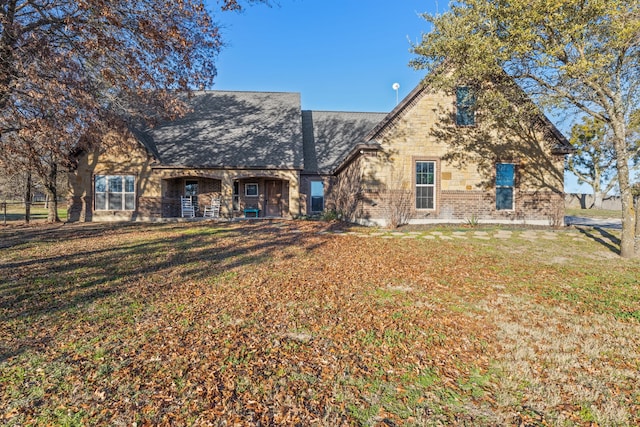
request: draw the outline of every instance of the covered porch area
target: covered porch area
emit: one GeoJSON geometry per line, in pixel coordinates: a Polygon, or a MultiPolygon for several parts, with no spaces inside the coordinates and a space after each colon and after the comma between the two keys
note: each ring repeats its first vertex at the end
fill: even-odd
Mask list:
{"type": "Polygon", "coordinates": [[[244,177],[242,178],[233,180],[233,187],[232,210],[234,218],[273,218],[290,217],[290,181],[272,177],[244,177]]]}
{"type": "Polygon", "coordinates": [[[182,176],[162,180],[162,218],[172,218],[181,217],[181,198],[184,197],[190,200],[195,209],[196,216],[202,216],[206,206],[210,205],[212,199],[216,198],[222,200],[222,180],[213,178],[197,176],[182,176]]]}
{"type": "Polygon", "coordinates": [[[267,173],[255,171],[224,171],[216,175],[199,173],[184,173],[179,176],[173,175],[162,177],[162,218],[181,218],[181,197],[189,198],[196,209],[195,217],[202,217],[206,207],[210,205],[212,199],[220,199],[220,217],[229,219],[238,218],[291,218],[295,216],[299,208],[299,199],[297,173],[292,173],[288,171],[267,173]]]}

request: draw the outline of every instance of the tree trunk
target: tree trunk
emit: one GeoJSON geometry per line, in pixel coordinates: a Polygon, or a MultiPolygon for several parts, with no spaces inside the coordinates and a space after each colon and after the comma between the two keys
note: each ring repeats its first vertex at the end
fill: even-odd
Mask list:
{"type": "Polygon", "coordinates": [[[630,183],[630,178],[627,152],[626,147],[624,122],[613,123],[614,137],[614,144],[617,157],[616,161],[616,165],[618,173],[618,181],[621,193],[622,213],[622,228],[620,248],[620,255],[625,258],[635,258],[640,252],[636,252],[636,215],[634,203],[634,199],[630,183]]]}
{"type": "Polygon", "coordinates": [[[54,188],[47,187],[47,191],[51,200],[48,207],[48,216],[47,221],[50,223],[60,222],[60,219],[58,213],[57,190],[54,186],[54,188]]]}
{"type": "Polygon", "coordinates": [[[632,195],[628,187],[625,191],[621,191],[622,213],[622,229],[620,249],[620,255],[625,258],[633,258],[637,256],[635,239],[636,241],[636,213],[632,195]]]}
{"type": "Polygon", "coordinates": [[[583,193],[579,195],[580,208],[583,209],[587,209],[586,204],[586,194],[583,193]]]}
{"type": "Polygon", "coordinates": [[[594,191],[594,199],[593,208],[598,209],[602,209],[603,204],[604,194],[600,191],[594,191]]]}
{"type": "Polygon", "coordinates": [[[57,188],[57,164],[52,161],[49,171],[45,184],[50,202],[48,205],[48,219],[47,219],[49,223],[60,222],[60,219],[58,215],[57,188]]]}
{"type": "Polygon", "coordinates": [[[26,180],[24,197],[25,207],[25,223],[28,224],[30,223],[31,199],[32,199],[32,180],[31,171],[28,171],[26,180]]]}
{"type": "Polygon", "coordinates": [[[636,194],[638,195],[634,195],[635,211],[636,222],[635,225],[635,253],[640,255],[640,194],[636,194]]]}

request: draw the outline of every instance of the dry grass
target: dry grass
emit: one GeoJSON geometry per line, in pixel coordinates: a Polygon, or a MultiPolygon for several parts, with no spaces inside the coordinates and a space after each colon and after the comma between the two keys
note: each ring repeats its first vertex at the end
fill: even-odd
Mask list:
{"type": "Polygon", "coordinates": [[[515,309],[500,309],[501,317],[495,321],[498,327],[497,338],[501,343],[504,354],[497,366],[502,373],[502,387],[499,400],[506,407],[520,406],[528,408],[536,414],[545,414],[547,420],[556,425],[561,425],[597,422],[601,425],[631,425],[637,414],[632,413],[637,407],[627,405],[620,395],[638,399],[636,389],[640,379],[637,362],[640,358],[640,348],[637,344],[640,328],[638,322],[628,323],[623,328],[615,318],[605,315],[577,316],[574,311],[563,308],[544,307],[510,296],[497,303],[515,309]]]}
{"type": "Polygon", "coordinates": [[[568,208],[564,210],[566,215],[590,218],[621,218],[622,214],[620,210],[591,209],[568,208]]]}
{"type": "Polygon", "coordinates": [[[285,222],[203,223],[154,225],[122,224],[4,228],[0,235],[0,417],[6,425],[456,425],[637,425],[640,421],[640,263],[615,257],[618,235],[603,230],[429,229],[402,233],[356,228],[335,235],[335,223],[285,222]]]}
{"type": "MultiPolygon", "coordinates": [[[[25,218],[25,210],[24,203],[16,202],[0,202],[0,226],[10,225],[13,226],[18,226],[24,224],[25,218]]],[[[30,214],[30,220],[33,222],[38,223],[47,222],[48,210],[44,202],[36,202],[32,204],[30,214]]],[[[59,218],[64,222],[67,218],[67,210],[63,203],[60,203],[58,211],[59,218]]]]}

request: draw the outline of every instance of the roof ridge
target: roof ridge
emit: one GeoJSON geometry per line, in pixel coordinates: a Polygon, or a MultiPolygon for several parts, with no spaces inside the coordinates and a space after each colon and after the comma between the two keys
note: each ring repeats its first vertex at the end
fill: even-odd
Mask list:
{"type": "Polygon", "coordinates": [[[195,94],[218,93],[224,92],[229,93],[240,93],[261,94],[294,94],[300,96],[302,92],[292,91],[260,91],[244,90],[210,89],[206,89],[202,90],[196,90],[190,91],[195,94]]]}
{"type": "Polygon", "coordinates": [[[302,111],[314,112],[335,113],[339,113],[360,114],[384,114],[384,115],[388,114],[388,112],[370,111],[357,111],[335,110],[329,110],[319,109],[321,110],[313,109],[302,109],[302,111]]]}

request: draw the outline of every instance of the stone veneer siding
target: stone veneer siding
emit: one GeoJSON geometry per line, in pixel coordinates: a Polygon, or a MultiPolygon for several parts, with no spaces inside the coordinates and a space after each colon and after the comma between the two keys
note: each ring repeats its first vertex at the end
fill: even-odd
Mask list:
{"type": "MultiPolygon", "coordinates": [[[[281,206],[283,217],[294,217],[300,215],[299,170],[259,169],[168,168],[155,165],[153,160],[137,142],[132,142],[130,150],[121,152],[113,151],[85,154],[78,159],[78,167],[69,177],[71,192],[68,201],[69,222],[152,220],[180,216],[180,197],[185,179],[199,180],[199,203],[202,209],[213,196],[222,197],[221,216],[228,217],[243,214],[232,210],[233,190],[233,182],[237,180],[244,182],[259,182],[261,190],[257,203],[264,203],[264,181],[269,180],[279,180],[283,181],[281,206]],[[134,175],[136,179],[136,209],[132,211],[94,211],[93,206],[93,180],[95,175],[134,175]]],[[[240,198],[241,205],[248,203],[241,193],[240,198]]]]}
{"type": "MultiPolygon", "coordinates": [[[[352,192],[359,195],[355,221],[360,223],[386,225],[390,216],[389,190],[403,189],[412,196],[405,203],[409,223],[452,222],[472,221],[506,223],[512,222],[546,224],[555,223],[564,216],[563,205],[563,155],[551,155],[549,147],[528,146],[528,152],[523,152],[515,158],[503,156],[489,159],[485,156],[474,159],[471,152],[463,164],[444,161],[450,153],[450,147],[443,138],[442,119],[454,109],[455,99],[444,94],[425,91],[413,99],[404,110],[374,137],[381,144],[376,156],[361,155],[339,173],[338,180],[355,182],[352,192]],[[491,166],[498,161],[516,164],[515,206],[513,210],[495,210],[495,168],[491,166]],[[420,161],[435,162],[435,210],[415,210],[415,164],[420,161]],[[484,161],[483,169],[476,161],[484,161]],[[350,179],[343,179],[346,174],[352,175],[350,179]]],[[[467,128],[446,128],[451,132],[460,132],[465,138],[469,133],[467,128]]],[[[500,141],[501,137],[490,130],[483,135],[500,141]]],[[[538,142],[546,145],[547,141],[541,132],[538,142]]]]}

